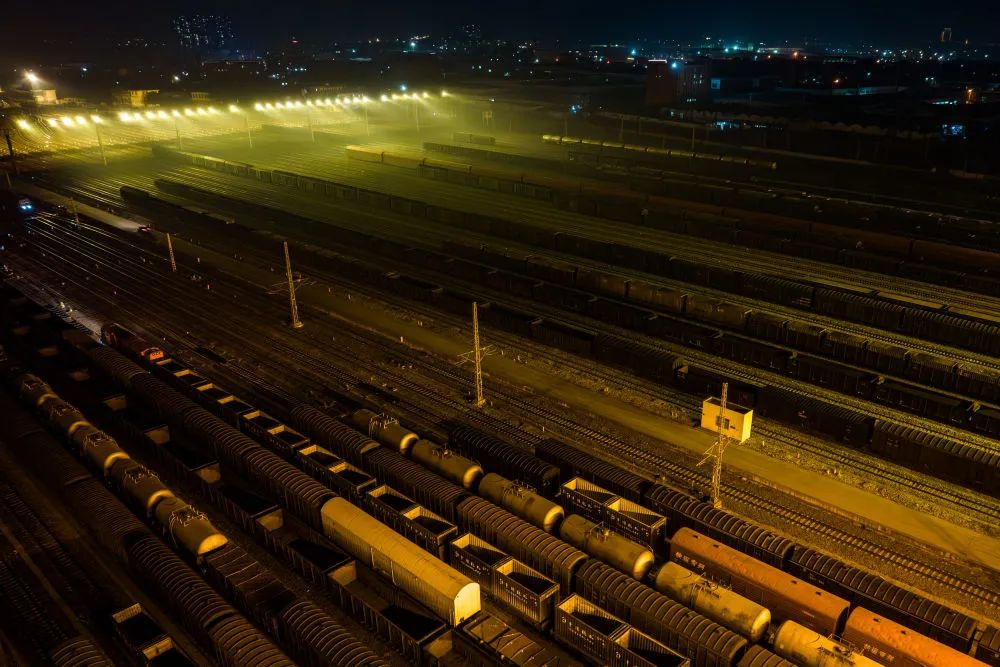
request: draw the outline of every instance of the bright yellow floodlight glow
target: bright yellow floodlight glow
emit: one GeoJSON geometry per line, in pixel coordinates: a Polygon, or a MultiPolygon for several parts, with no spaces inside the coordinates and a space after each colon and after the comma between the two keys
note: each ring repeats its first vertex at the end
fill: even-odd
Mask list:
{"type": "Polygon", "coordinates": [[[27,120],[23,119],[19,119],[17,122],[18,127],[19,127],[26,130],[30,128],[30,124],[27,120]]]}
{"type": "Polygon", "coordinates": [[[429,98],[430,96],[428,92],[424,91],[422,94],[422,97],[425,98],[429,98]]]}
{"type": "Polygon", "coordinates": [[[394,101],[399,99],[399,97],[397,94],[393,93],[391,96],[391,99],[394,100],[394,101]]]}
{"type": "Polygon", "coordinates": [[[331,98],[326,98],[325,100],[325,104],[329,106],[330,105],[332,105],[332,101],[331,98]]]}
{"type": "Polygon", "coordinates": [[[262,104],[258,102],[254,104],[254,109],[257,111],[263,111],[264,107],[263,104],[262,104]]]}
{"type": "Polygon", "coordinates": [[[35,84],[39,82],[39,77],[35,73],[28,71],[25,72],[25,77],[31,84],[35,84]]]}
{"type": "Polygon", "coordinates": [[[130,122],[132,119],[132,114],[122,111],[124,112],[120,112],[118,116],[120,121],[125,122],[130,122]]]}
{"type": "Polygon", "coordinates": [[[362,102],[364,103],[368,103],[372,101],[371,100],[368,96],[363,96],[362,98],[362,102]]]}
{"type": "Polygon", "coordinates": [[[233,113],[235,113],[239,111],[239,109],[236,104],[233,104],[229,105],[228,110],[233,113]]]}
{"type": "Polygon", "coordinates": [[[207,108],[207,112],[211,114],[216,114],[220,112],[213,106],[210,106],[207,108]]]}
{"type": "Polygon", "coordinates": [[[306,105],[310,107],[314,106],[314,102],[311,100],[307,100],[306,103],[306,105]]]}
{"type": "Polygon", "coordinates": [[[385,94],[382,94],[380,98],[381,101],[384,102],[388,102],[389,100],[389,96],[385,94]]]}
{"type": "Polygon", "coordinates": [[[284,104],[282,102],[278,102],[277,101],[276,106],[278,109],[282,109],[284,108],[284,104]]]}
{"type": "Polygon", "coordinates": [[[86,125],[87,121],[85,117],[81,115],[79,115],[75,117],[76,124],[77,123],[81,125],[86,125]]]}
{"type": "Polygon", "coordinates": [[[196,113],[199,115],[207,115],[207,113],[206,109],[202,107],[198,107],[197,109],[196,107],[196,113]]]}
{"type": "Polygon", "coordinates": [[[172,109],[171,115],[176,118],[181,116],[181,112],[175,109],[173,111],[172,109]]]}
{"type": "Polygon", "coordinates": [[[155,114],[151,111],[147,111],[145,114],[146,119],[151,119],[155,118],[155,114]]]}
{"type": "Polygon", "coordinates": [[[67,116],[65,116],[61,118],[62,125],[69,126],[75,125],[73,119],[67,116]]]}
{"type": "Polygon", "coordinates": [[[194,114],[193,110],[189,108],[185,108],[183,113],[187,116],[193,116],[194,114]]]}
{"type": "Polygon", "coordinates": [[[294,106],[300,108],[304,106],[302,101],[296,101],[294,106]]]}
{"type": "Polygon", "coordinates": [[[47,119],[48,124],[52,127],[57,127],[58,125],[58,121],[54,118],[51,118],[47,119]]]}
{"type": "Polygon", "coordinates": [[[265,106],[265,108],[269,110],[273,110],[274,109],[274,105],[271,103],[267,103],[265,106]]]}
{"type": "Polygon", "coordinates": [[[446,90],[442,90],[441,92],[441,96],[443,97],[447,97],[450,95],[446,90]]]}
{"type": "Polygon", "coordinates": [[[166,119],[168,118],[168,114],[164,110],[160,110],[157,114],[157,117],[161,119],[166,119]]]}
{"type": "Polygon", "coordinates": [[[90,116],[91,120],[96,124],[102,124],[104,121],[102,117],[100,116],[95,114],[90,116]]]}

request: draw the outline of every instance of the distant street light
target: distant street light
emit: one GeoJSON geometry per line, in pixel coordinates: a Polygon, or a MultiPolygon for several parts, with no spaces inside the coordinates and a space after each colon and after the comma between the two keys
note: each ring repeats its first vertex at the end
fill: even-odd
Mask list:
{"type": "Polygon", "coordinates": [[[39,83],[40,81],[39,77],[34,73],[30,71],[25,71],[25,78],[28,82],[31,89],[34,89],[35,85],[39,83]]]}

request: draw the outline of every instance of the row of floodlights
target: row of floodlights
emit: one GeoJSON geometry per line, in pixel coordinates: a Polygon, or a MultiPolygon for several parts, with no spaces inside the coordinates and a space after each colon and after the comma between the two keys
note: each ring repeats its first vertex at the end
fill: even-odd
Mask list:
{"type": "MultiPolygon", "coordinates": [[[[350,97],[344,97],[317,99],[302,101],[269,102],[265,103],[259,102],[254,104],[254,110],[259,111],[265,111],[291,109],[298,109],[312,107],[327,107],[342,106],[346,107],[371,103],[373,100],[367,96],[354,96],[350,97]]],[[[419,93],[390,94],[382,94],[378,100],[385,102],[404,100],[417,100],[431,98],[428,92],[419,93]]],[[[442,91],[441,96],[444,97],[448,96],[447,91],[442,91]]]]}
{"type": "MultiPolygon", "coordinates": [[[[354,96],[300,101],[259,102],[254,104],[255,111],[264,111],[318,107],[352,106],[371,103],[372,99],[367,96],[354,96]]],[[[118,119],[123,122],[135,122],[145,120],[167,120],[171,118],[207,116],[222,113],[215,106],[168,110],[137,112],[119,112],[118,119]]],[[[95,114],[88,117],[82,115],[45,118],[50,127],[61,127],[85,126],[91,123],[98,125],[105,122],[101,116],[95,114]]],[[[415,93],[384,94],[379,97],[381,102],[428,99],[431,95],[427,92],[415,93]]],[[[27,119],[19,119],[16,124],[22,129],[30,129],[31,125],[27,119]]],[[[237,105],[233,104],[228,106],[228,112],[238,113],[242,110],[237,105]]],[[[441,97],[450,96],[446,91],[441,91],[441,97]]]]}

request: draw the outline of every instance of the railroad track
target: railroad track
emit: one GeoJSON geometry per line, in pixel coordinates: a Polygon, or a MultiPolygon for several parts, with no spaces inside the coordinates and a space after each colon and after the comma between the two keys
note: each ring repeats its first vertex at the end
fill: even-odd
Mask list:
{"type": "MultiPolygon", "coordinates": [[[[889,550],[840,530],[797,511],[774,503],[744,490],[727,485],[726,493],[741,502],[782,518],[787,521],[859,550],[890,561],[903,569],[935,582],[952,588],[977,601],[994,607],[998,605],[997,594],[966,580],[955,577],[940,569],[921,564],[898,552],[889,550]]],[[[600,446],[603,451],[633,468],[640,462],[646,470],[654,469],[668,472],[683,484],[694,485],[703,484],[705,478],[644,449],[620,441],[612,437],[576,423],[567,417],[507,393],[502,392],[497,395],[506,403],[517,409],[583,437],[600,446]]]]}
{"type": "MultiPolygon", "coordinates": [[[[915,480],[912,476],[908,477],[900,474],[886,470],[880,472],[875,466],[854,461],[844,454],[835,452],[832,448],[827,448],[823,451],[815,446],[809,446],[799,437],[796,442],[798,447],[824,456],[837,462],[841,465],[846,465],[867,473],[890,479],[894,478],[896,482],[912,484],[915,480]]],[[[950,502],[958,506],[976,510],[976,503],[970,499],[958,500],[957,497],[950,502]]],[[[938,489],[931,495],[935,498],[941,500],[949,500],[946,490],[938,489]]],[[[344,282],[342,278],[328,274],[323,274],[325,280],[340,283],[344,282]]],[[[988,509],[985,505],[979,504],[980,511],[989,514],[988,509]]],[[[441,320],[441,315],[435,311],[431,316],[441,320]]],[[[464,323],[457,318],[451,320],[460,325],[464,323]]],[[[788,442],[788,437],[784,436],[781,440],[788,442]]],[[[922,481],[921,488],[926,485],[926,481],[922,481]]],[[[268,262],[268,257],[263,259],[268,262]]],[[[412,309],[412,304],[407,307],[412,309]]],[[[684,397],[684,401],[690,400],[684,397]]]]}
{"type": "MultiPolygon", "coordinates": [[[[894,278],[824,263],[756,250],[749,250],[694,237],[622,224],[538,205],[524,198],[444,183],[413,175],[402,169],[394,169],[390,176],[384,169],[378,171],[364,163],[348,163],[348,158],[309,152],[279,156],[260,166],[289,171],[312,177],[327,178],[358,187],[378,189],[449,207],[524,220],[560,231],[571,231],[603,240],[641,241],[643,247],[667,252],[680,258],[699,259],[727,269],[736,261],[746,268],[770,275],[807,280],[823,277],[869,289],[885,289],[900,294],[909,294],[933,301],[959,305],[974,310],[1000,314],[1000,299],[979,295],[972,297],[966,292],[905,279],[894,278]]],[[[227,158],[224,150],[215,157],[227,158]]]]}
{"type": "MultiPolygon", "coordinates": [[[[946,358],[976,370],[973,365],[1000,373],[1000,361],[991,356],[966,350],[959,350],[944,345],[884,331],[874,327],[842,321],[829,317],[704,286],[693,286],[684,282],[559,252],[511,243],[486,235],[467,233],[464,238],[492,245],[499,242],[531,254],[556,258],[584,267],[615,274],[627,273],[650,283],[746,306],[753,309],[796,320],[831,330],[850,334],[946,358]]],[[[261,193],[244,186],[239,177],[229,177],[210,170],[183,168],[168,171],[162,176],[199,188],[210,185],[248,199],[261,200],[261,193]]],[[[404,228],[440,241],[450,238],[447,229],[436,230],[402,218],[385,225],[396,238],[404,238],[404,228]]],[[[122,206],[116,188],[106,181],[104,187],[72,189],[79,195],[92,197],[113,208],[122,206]]],[[[290,203],[287,197],[282,199],[268,198],[268,204],[309,217],[316,217],[316,209],[302,203],[301,197],[290,203]]],[[[112,180],[114,185],[126,185],[156,191],[152,178],[132,175],[112,180]]],[[[329,205],[336,210],[347,210],[357,218],[360,211],[315,198],[312,204],[329,205]]],[[[337,225],[365,231],[370,227],[365,223],[352,223],[339,216],[337,225]]],[[[370,210],[361,214],[365,221],[386,219],[370,210]]],[[[267,193],[284,195],[281,189],[273,190],[269,188],[267,193]]],[[[728,330],[739,336],[746,336],[744,332],[728,330]]],[[[257,184],[257,191],[269,186],[257,184]]]]}

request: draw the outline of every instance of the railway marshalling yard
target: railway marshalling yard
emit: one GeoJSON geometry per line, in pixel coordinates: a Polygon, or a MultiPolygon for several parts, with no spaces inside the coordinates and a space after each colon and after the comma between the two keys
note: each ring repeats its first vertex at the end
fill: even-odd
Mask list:
{"type": "MultiPolygon", "coordinates": [[[[376,124],[359,133],[356,124],[302,128],[262,125],[246,133],[107,146],[107,166],[89,149],[28,156],[14,187],[38,203],[36,214],[12,227],[3,254],[7,285],[96,336],[115,322],[165,351],[182,367],[280,418],[301,402],[342,417],[363,408],[383,416],[366,436],[395,423],[443,445],[461,422],[526,453],[551,437],[624,471],[636,480],[690,494],[697,503],[708,493],[711,464],[698,465],[718,437],[698,427],[702,400],[728,383],[730,400],[754,408],[754,435],[725,451],[721,491],[724,512],[906,589],[976,620],[965,650],[986,661],[1000,607],[1000,448],[1000,359],[991,337],[1000,321],[1000,296],[986,270],[947,257],[969,239],[937,235],[922,239],[937,249],[878,263],[878,240],[850,236],[882,219],[899,238],[913,211],[934,212],[928,201],[875,207],[871,192],[840,193],[844,235],[791,232],[789,220],[808,216],[759,212],[762,193],[790,196],[774,176],[727,164],[716,173],[693,159],[648,154],[641,163],[623,146],[588,145],[530,134],[461,127],[432,116],[419,131],[376,124]],[[472,406],[473,371],[461,356],[472,349],[471,303],[478,303],[486,405],[472,406]],[[301,329],[291,329],[282,241],[288,241],[301,329]],[[704,193],[726,187],[734,193],[723,207],[704,193]],[[983,277],[973,284],[947,276],[961,273],[983,277]],[[166,250],[169,233],[177,271],[166,250]]],[[[324,603],[329,614],[392,663],[413,657],[335,604],[324,603]]],[[[483,606],[565,662],[586,658],[528,627],[498,599],[483,606]]],[[[205,500],[203,511],[261,562],[271,562],[252,534],[205,500]]],[[[4,348],[14,351],[24,339],[10,338],[18,314],[8,309],[4,348]]],[[[489,457],[455,443],[449,447],[491,471],[489,457]]],[[[980,218],[987,203],[970,189],[966,218],[980,218]]],[[[609,479],[579,463],[573,473],[599,485],[609,479]]],[[[205,653],[195,638],[180,642],[190,654],[205,653]]],[[[370,468],[379,483],[401,486],[370,468]]],[[[653,544],[657,564],[670,555],[653,544]]],[[[667,534],[683,524],[668,515],[667,534]]],[[[296,578],[275,564],[283,582],[296,578]]],[[[669,647],[699,662],[680,644],[669,647]]],[[[957,203],[943,213],[959,219],[957,203]]],[[[833,186],[813,194],[832,197],[833,186]]]]}

